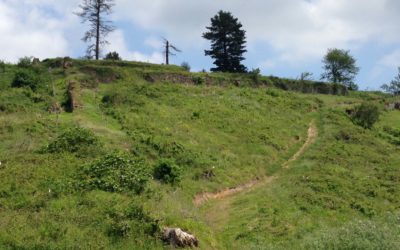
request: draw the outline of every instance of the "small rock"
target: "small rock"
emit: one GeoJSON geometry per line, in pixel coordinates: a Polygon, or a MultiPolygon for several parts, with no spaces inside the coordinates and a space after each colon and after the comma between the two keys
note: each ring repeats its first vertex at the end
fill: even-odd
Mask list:
{"type": "Polygon", "coordinates": [[[163,240],[168,243],[172,246],[176,248],[181,247],[179,248],[190,247],[198,247],[198,241],[196,237],[186,232],[185,232],[179,228],[165,228],[164,231],[163,240]]]}
{"type": "Polygon", "coordinates": [[[62,64],[63,68],[63,69],[67,69],[72,67],[73,65],[73,63],[70,57],[64,57],[63,60],[62,64]]]}

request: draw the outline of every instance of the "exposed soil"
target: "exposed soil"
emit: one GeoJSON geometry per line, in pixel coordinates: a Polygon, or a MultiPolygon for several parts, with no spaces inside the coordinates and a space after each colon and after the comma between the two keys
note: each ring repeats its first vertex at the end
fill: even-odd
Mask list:
{"type": "Polygon", "coordinates": [[[213,193],[203,193],[196,195],[193,201],[193,203],[197,206],[199,206],[203,204],[209,200],[212,200],[223,199],[227,197],[243,191],[248,190],[257,185],[261,183],[268,183],[272,181],[276,177],[266,177],[268,178],[260,179],[256,179],[249,182],[236,187],[225,189],[225,190],[213,193]]]}

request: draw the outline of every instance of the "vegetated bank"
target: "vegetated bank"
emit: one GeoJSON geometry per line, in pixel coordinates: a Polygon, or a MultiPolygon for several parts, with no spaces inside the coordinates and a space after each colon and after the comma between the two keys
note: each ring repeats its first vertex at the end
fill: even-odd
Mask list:
{"type": "Polygon", "coordinates": [[[62,248],[85,249],[168,249],[161,239],[163,227],[178,227],[197,236],[200,249],[279,248],[328,249],[359,248],[381,246],[385,249],[391,249],[399,243],[399,177],[399,110],[384,111],[384,103],[396,101],[378,93],[336,91],[341,87],[328,84],[289,80],[248,74],[187,73],[180,67],[127,62],[72,60],[67,58],[46,60],[32,65],[8,65],[0,75],[0,211],[1,215],[0,246],[7,249],[26,248],[53,249],[62,248]],[[192,203],[195,195],[204,192],[214,192],[245,183],[256,178],[265,178],[276,174],[280,177],[267,185],[221,200],[212,201],[198,208],[192,203]],[[364,102],[379,106],[380,120],[370,129],[362,128],[345,112],[364,102]],[[309,122],[316,120],[319,133],[314,143],[287,170],[280,167],[305,143],[309,122]],[[344,95],[324,95],[316,93],[335,93],[344,95]],[[299,92],[285,91],[281,89],[291,89],[299,92]]]}

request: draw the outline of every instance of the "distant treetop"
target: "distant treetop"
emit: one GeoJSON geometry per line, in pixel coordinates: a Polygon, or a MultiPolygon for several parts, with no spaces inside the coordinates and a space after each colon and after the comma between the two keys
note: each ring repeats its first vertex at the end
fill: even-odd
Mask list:
{"type": "Polygon", "coordinates": [[[325,72],[322,74],[321,79],[325,79],[334,83],[339,83],[344,85],[351,90],[356,90],[358,86],[354,83],[354,79],[358,73],[359,69],[356,65],[356,59],[349,54],[349,51],[338,49],[329,49],[326,55],[324,56],[323,61],[324,65],[323,68],[325,72]]]}

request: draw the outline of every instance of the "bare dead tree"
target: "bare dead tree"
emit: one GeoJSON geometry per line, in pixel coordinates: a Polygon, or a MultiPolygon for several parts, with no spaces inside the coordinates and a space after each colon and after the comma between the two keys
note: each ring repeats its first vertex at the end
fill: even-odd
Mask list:
{"type": "Polygon", "coordinates": [[[110,32],[114,31],[115,27],[113,26],[111,21],[106,20],[104,16],[112,13],[112,8],[115,4],[114,3],[115,0],[83,0],[83,4],[79,5],[81,11],[75,14],[82,18],[82,23],[88,22],[91,28],[87,31],[82,39],[85,43],[96,40],[88,46],[87,51],[87,57],[92,58],[94,54],[96,60],[99,60],[101,51],[101,47],[109,43],[105,38],[110,32]]]}
{"type": "Polygon", "coordinates": [[[163,44],[165,49],[164,52],[165,53],[166,65],[169,65],[169,60],[170,56],[174,56],[177,54],[175,54],[171,51],[178,52],[183,52],[177,48],[168,41],[167,39],[163,38],[164,42],[163,44]]]}

